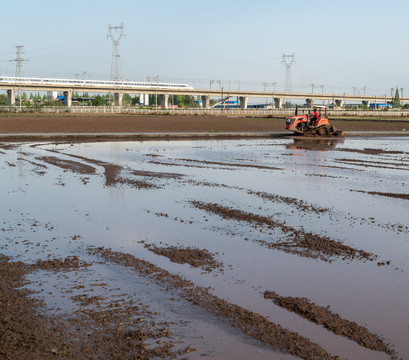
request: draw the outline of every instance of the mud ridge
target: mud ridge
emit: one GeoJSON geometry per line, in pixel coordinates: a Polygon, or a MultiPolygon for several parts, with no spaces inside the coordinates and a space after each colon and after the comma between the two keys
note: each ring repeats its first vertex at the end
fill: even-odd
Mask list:
{"type": "Polygon", "coordinates": [[[21,146],[19,145],[21,144],[0,144],[0,148],[4,150],[13,150],[21,146]]]}
{"type": "MultiPolygon", "coordinates": [[[[152,184],[148,182],[129,178],[120,176],[120,174],[124,169],[122,166],[88,158],[82,156],[65,153],[60,152],[55,150],[47,150],[51,152],[68,156],[89,162],[90,163],[104,168],[105,184],[107,186],[114,186],[118,184],[122,184],[129,185],[138,189],[144,189],[159,188],[159,186],[152,184]]],[[[93,172],[89,174],[95,174],[95,168],[88,165],[68,160],[62,160],[55,157],[46,157],[42,158],[37,158],[50,163],[49,159],[54,162],[53,165],[56,165],[70,170],[75,172],[79,172],[84,174],[84,172],[78,171],[78,166],[81,168],[82,165],[85,169],[89,168],[93,169],[93,172]],[[70,163],[74,164],[80,164],[76,166],[70,166],[70,163]],[[68,163],[64,167],[64,162],[68,163]]],[[[177,177],[177,174],[169,174],[162,176],[165,177],[177,177]]],[[[134,175],[139,176],[144,172],[139,173],[136,170],[134,175]]],[[[160,175],[156,177],[161,177],[160,175]]]]}
{"type": "Polygon", "coordinates": [[[346,152],[356,153],[370,155],[382,155],[387,154],[387,155],[391,154],[395,155],[406,154],[406,153],[402,151],[392,150],[388,150],[369,148],[360,149],[344,148],[337,148],[339,149],[335,149],[335,151],[346,152]]]}
{"type": "MultiPolygon", "coordinates": [[[[11,262],[9,258],[0,254],[0,359],[5,360],[25,359],[36,360],[49,360],[59,358],[76,360],[103,359],[119,359],[138,358],[148,360],[162,358],[175,359],[196,349],[189,347],[177,350],[174,343],[168,322],[155,322],[150,319],[150,312],[144,307],[135,305],[130,302],[108,302],[105,307],[97,305],[99,299],[85,295],[74,296],[72,300],[87,308],[81,308],[73,316],[63,315],[39,315],[45,311],[44,302],[29,297],[31,291],[21,289],[21,285],[28,285],[24,277],[32,271],[44,267],[45,263],[30,265],[20,262],[11,262]]],[[[56,271],[65,270],[71,261],[60,260],[51,262],[56,271]]]]}
{"type": "MultiPolygon", "coordinates": [[[[107,186],[114,186],[118,184],[122,184],[129,185],[138,189],[146,189],[159,188],[158,186],[145,181],[138,180],[120,176],[120,173],[125,169],[120,165],[107,163],[102,161],[92,159],[81,156],[71,154],[67,154],[63,153],[63,155],[69,156],[89,162],[95,165],[100,166],[104,168],[105,184],[107,186]]],[[[139,176],[141,174],[133,174],[139,176]]]]}
{"type": "Polygon", "coordinates": [[[181,178],[185,176],[184,174],[174,173],[156,172],[148,171],[136,170],[132,170],[132,172],[131,173],[136,176],[152,177],[159,178],[165,178],[176,179],[181,178]]]}
{"type": "Polygon", "coordinates": [[[394,350],[377,335],[371,332],[366,328],[348,320],[342,318],[337,314],[330,311],[329,307],[323,307],[311,302],[308,298],[290,297],[285,297],[279,295],[273,291],[264,291],[264,299],[270,299],[277,305],[291,312],[293,312],[310,321],[318,325],[320,325],[337,335],[340,335],[346,337],[364,347],[376,351],[380,351],[392,356],[393,359],[396,359],[394,350]]]}
{"type": "Polygon", "coordinates": [[[158,255],[164,256],[170,259],[170,261],[181,264],[185,264],[186,263],[192,266],[192,267],[199,268],[199,267],[208,272],[218,269],[219,270],[223,270],[223,265],[219,262],[214,259],[214,254],[210,253],[207,249],[203,249],[188,247],[187,248],[172,246],[162,247],[158,247],[153,244],[149,244],[145,243],[144,246],[146,248],[150,251],[158,255]]]}
{"type": "Polygon", "coordinates": [[[349,190],[353,192],[365,193],[371,195],[387,197],[397,199],[409,200],[409,194],[398,193],[380,192],[371,191],[355,190],[351,190],[353,189],[349,190]]]}
{"type": "Polygon", "coordinates": [[[350,259],[368,260],[373,261],[378,257],[363,250],[358,250],[348,246],[338,241],[326,237],[296,229],[267,217],[247,212],[237,209],[228,208],[215,203],[208,203],[197,201],[191,201],[191,204],[197,208],[219,216],[227,220],[234,220],[248,223],[256,227],[265,227],[269,229],[279,229],[287,236],[285,241],[272,243],[260,240],[255,240],[268,248],[277,249],[289,253],[296,254],[303,257],[313,258],[331,262],[332,257],[342,258],[343,260],[350,259]]]}
{"type": "Polygon", "coordinates": [[[317,214],[329,212],[331,210],[316,206],[312,204],[309,204],[303,201],[298,199],[274,194],[270,194],[265,192],[260,192],[251,190],[247,190],[247,193],[251,195],[255,195],[269,201],[280,202],[286,203],[286,204],[295,206],[299,211],[311,213],[312,212],[317,214]]]}
{"type": "Polygon", "coordinates": [[[175,159],[179,161],[190,162],[199,163],[209,165],[216,165],[232,167],[236,167],[253,168],[271,170],[284,170],[284,169],[276,167],[257,165],[248,164],[232,163],[219,162],[211,161],[199,160],[180,158],[182,159],[175,159]]]}
{"type": "Polygon", "coordinates": [[[107,260],[133,269],[143,276],[148,277],[155,281],[169,290],[179,290],[180,296],[192,304],[199,306],[219,317],[226,319],[235,327],[239,328],[246,334],[260,341],[271,345],[276,349],[282,352],[297,356],[303,359],[313,360],[318,359],[339,359],[339,356],[333,356],[317,344],[297,333],[288,330],[277,324],[272,323],[267,319],[259,314],[253,312],[238,305],[230,303],[210,293],[209,288],[204,288],[199,286],[195,286],[193,282],[185,279],[178,275],[174,275],[144,260],[139,259],[129,254],[121,253],[100,247],[89,249],[90,254],[98,255],[107,260]]]}
{"type": "Polygon", "coordinates": [[[362,166],[366,168],[379,168],[384,169],[403,170],[407,171],[409,170],[409,166],[404,167],[398,167],[404,165],[405,166],[405,164],[399,163],[401,164],[386,162],[379,162],[365,160],[349,159],[335,159],[335,161],[341,163],[345,164],[350,165],[362,166]],[[386,165],[391,165],[389,166],[384,166],[386,165]]]}
{"type": "Polygon", "coordinates": [[[64,169],[72,171],[76,173],[85,174],[90,175],[95,174],[96,169],[93,167],[86,164],[80,163],[75,161],[69,160],[60,159],[56,157],[50,156],[44,156],[42,157],[37,157],[38,160],[42,161],[47,163],[61,168],[64,169]]]}
{"type": "Polygon", "coordinates": [[[207,169],[212,168],[208,166],[192,165],[186,164],[181,164],[165,162],[161,161],[152,160],[148,162],[150,163],[150,164],[166,166],[186,167],[196,168],[200,168],[207,169]]]}

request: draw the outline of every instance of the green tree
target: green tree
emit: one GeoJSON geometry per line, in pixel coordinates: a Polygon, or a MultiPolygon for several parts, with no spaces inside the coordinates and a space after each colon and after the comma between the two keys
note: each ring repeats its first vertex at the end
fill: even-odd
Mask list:
{"type": "Polygon", "coordinates": [[[95,106],[100,106],[104,105],[105,102],[103,98],[99,95],[97,95],[92,101],[92,105],[95,106]]]}
{"type": "Polygon", "coordinates": [[[0,105],[8,105],[8,99],[7,95],[3,94],[0,94],[0,105]]]}
{"type": "Polygon", "coordinates": [[[400,108],[401,106],[399,93],[398,88],[396,88],[395,95],[392,103],[392,107],[395,108],[400,108]]]}
{"type": "Polygon", "coordinates": [[[124,105],[130,105],[132,102],[132,98],[129,94],[125,93],[123,95],[122,101],[124,105]]]}

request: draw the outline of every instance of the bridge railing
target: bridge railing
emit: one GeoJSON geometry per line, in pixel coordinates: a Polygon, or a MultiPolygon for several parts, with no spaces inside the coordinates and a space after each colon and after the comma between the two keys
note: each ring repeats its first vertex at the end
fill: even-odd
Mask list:
{"type": "MultiPolygon", "coordinates": [[[[128,114],[151,115],[166,115],[181,116],[185,115],[196,116],[259,116],[263,117],[270,116],[279,117],[292,116],[295,112],[295,108],[285,109],[217,109],[205,109],[201,108],[189,109],[133,108],[106,106],[71,106],[70,108],[64,107],[52,107],[0,106],[0,112],[13,112],[32,113],[36,112],[43,113],[68,113],[91,114],[128,114]]],[[[331,109],[326,111],[327,117],[332,118],[347,116],[382,116],[396,118],[409,117],[409,110],[390,110],[386,111],[382,110],[358,110],[336,109],[331,109]]],[[[308,112],[309,109],[299,109],[299,114],[308,112]]]]}

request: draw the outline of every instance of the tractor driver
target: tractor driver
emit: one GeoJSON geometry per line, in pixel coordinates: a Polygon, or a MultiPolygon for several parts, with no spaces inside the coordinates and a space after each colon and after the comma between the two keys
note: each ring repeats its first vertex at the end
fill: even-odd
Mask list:
{"type": "Polygon", "coordinates": [[[314,108],[313,114],[313,118],[311,119],[315,122],[312,124],[317,125],[318,121],[319,121],[320,117],[318,113],[316,108],[314,108]]]}

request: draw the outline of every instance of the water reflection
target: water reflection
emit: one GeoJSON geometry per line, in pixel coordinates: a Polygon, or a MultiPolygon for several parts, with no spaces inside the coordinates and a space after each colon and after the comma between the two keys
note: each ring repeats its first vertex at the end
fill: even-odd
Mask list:
{"type": "Polygon", "coordinates": [[[324,151],[331,150],[335,149],[337,145],[345,143],[345,139],[324,139],[308,138],[299,139],[295,138],[293,143],[287,144],[285,148],[294,150],[298,149],[299,150],[307,150],[324,151]]]}

